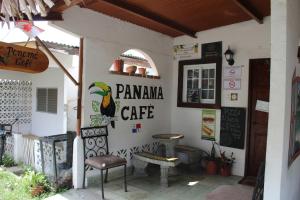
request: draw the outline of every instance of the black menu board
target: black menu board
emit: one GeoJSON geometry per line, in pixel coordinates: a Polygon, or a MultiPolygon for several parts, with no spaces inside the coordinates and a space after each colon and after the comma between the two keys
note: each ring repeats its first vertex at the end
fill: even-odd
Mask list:
{"type": "Polygon", "coordinates": [[[245,130],[246,108],[228,107],[222,107],[221,110],[221,122],[220,141],[220,145],[234,148],[243,149],[244,149],[245,131],[245,130]]]}

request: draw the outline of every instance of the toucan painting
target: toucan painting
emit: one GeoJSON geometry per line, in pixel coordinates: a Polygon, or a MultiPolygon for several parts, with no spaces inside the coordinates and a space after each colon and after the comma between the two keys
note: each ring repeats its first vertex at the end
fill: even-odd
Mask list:
{"type": "MultiPolygon", "coordinates": [[[[94,82],[89,86],[89,90],[92,88],[96,87],[100,89],[101,90],[95,90],[90,92],[90,94],[95,94],[103,96],[102,101],[100,107],[100,111],[103,117],[104,116],[110,117],[112,118],[115,116],[115,112],[116,108],[115,103],[113,99],[112,94],[111,87],[106,84],[102,82],[94,82]]],[[[115,127],[115,122],[112,120],[111,121],[111,125],[114,129],[115,127]]]]}

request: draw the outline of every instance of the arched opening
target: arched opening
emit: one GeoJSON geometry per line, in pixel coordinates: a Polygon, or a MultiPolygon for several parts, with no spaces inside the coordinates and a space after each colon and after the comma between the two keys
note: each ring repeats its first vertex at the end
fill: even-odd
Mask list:
{"type": "Polygon", "coordinates": [[[159,76],[158,71],[151,57],[144,52],[140,50],[136,49],[129,49],[123,53],[116,59],[112,65],[109,70],[113,72],[118,72],[127,75],[125,74],[132,75],[136,75],[144,77],[150,76],[154,77],[158,77],[159,76]]]}

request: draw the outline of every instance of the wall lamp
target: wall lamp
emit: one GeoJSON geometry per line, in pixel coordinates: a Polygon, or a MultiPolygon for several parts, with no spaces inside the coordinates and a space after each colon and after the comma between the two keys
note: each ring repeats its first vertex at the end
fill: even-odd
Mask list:
{"type": "Polygon", "coordinates": [[[228,48],[225,52],[224,54],[226,59],[228,63],[228,64],[232,66],[234,63],[234,59],[233,58],[234,52],[230,49],[229,45],[228,48]]]}

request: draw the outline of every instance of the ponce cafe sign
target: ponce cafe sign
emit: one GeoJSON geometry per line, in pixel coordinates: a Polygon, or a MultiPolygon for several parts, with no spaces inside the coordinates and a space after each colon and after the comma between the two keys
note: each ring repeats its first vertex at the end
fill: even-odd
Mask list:
{"type": "Polygon", "coordinates": [[[0,69],[16,71],[22,72],[33,73],[37,73],[45,71],[48,67],[49,63],[48,57],[40,50],[12,44],[8,43],[0,42],[0,69]]]}

